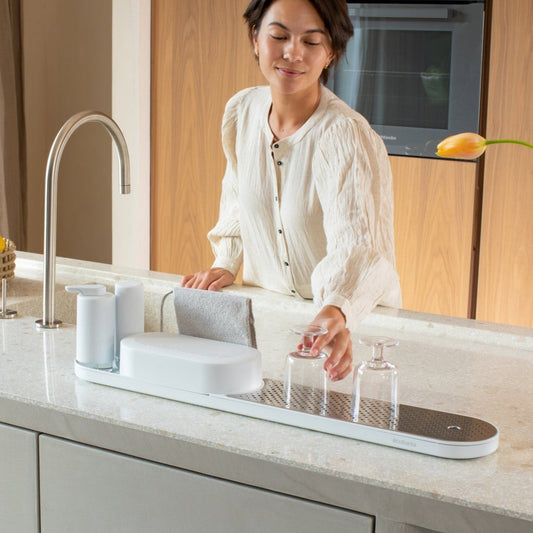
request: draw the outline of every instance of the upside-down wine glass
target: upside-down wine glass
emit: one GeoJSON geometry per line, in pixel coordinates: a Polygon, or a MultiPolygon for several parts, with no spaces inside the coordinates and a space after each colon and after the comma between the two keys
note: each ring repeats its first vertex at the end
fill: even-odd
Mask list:
{"type": "Polygon", "coordinates": [[[318,336],[323,335],[328,332],[325,328],[313,325],[299,325],[289,328],[291,332],[299,336],[300,342],[296,350],[288,354],[286,359],[284,389],[285,407],[293,409],[302,410],[316,414],[324,414],[327,401],[327,375],[323,367],[327,355],[322,352],[316,356],[311,355],[310,351],[311,347],[318,336]]]}
{"type": "Polygon", "coordinates": [[[352,402],[352,415],[353,421],[380,427],[393,429],[397,424],[399,414],[398,395],[398,370],[395,365],[384,359],[383,353],[385,349],[398,345],[398,340],[387,337],[367,337],[359,339],[359,343],[372,348],[372,359],[361,363],[354,368],[354,382],[352,402]]]}

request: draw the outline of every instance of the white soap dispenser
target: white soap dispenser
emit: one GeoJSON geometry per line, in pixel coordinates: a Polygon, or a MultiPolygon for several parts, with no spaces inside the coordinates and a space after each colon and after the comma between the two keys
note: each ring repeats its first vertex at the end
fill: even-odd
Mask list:
{"type": "Polygon", "coordinates": [[[115,295],[107,292],[105,286],[97,284],[91,285],[72,285],[66,287],[67,292],[78,293],[77,306],[77,338],[76,359],[79,364],[96,369],[112,369],[114,358],[115,324],[116,320],[115,303],[115,295]]]}

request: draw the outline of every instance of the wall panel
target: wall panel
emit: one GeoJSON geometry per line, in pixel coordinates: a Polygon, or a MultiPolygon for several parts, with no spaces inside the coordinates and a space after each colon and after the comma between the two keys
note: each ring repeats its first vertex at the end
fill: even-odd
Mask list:
{"type": "Polygon", "coordinates": [[[205,235],[217,220],[221,185],[225,164],[221,143],[220,129],[225,103],[237,91],[248,86],[265,83],[255,62],[242,14],[248,2],[244,0],[198,0],[185,2],[177,0],[152,0],[152,142],[151,197],[151,266],[153,270],[184,274],[210,267],[213,257],[205,235]]]}

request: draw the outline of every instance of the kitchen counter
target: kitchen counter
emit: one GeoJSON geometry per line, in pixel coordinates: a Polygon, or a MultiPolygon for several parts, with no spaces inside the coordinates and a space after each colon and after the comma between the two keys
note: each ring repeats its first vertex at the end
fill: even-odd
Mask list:
{"type": "MultiPolygon", "coordinates": [[[[468,460],[443,459],[120,390],[82,381],[74,375],[75,341],[75,297],[63,290],[68,283],[105,283],[110,289],[118,279],[140,279],[145,287],[145,330],[159,331],[161,297],[180,282],[180,276],[126,269],[58,258],[56,316],[67,324],[58,330],[38,331],[33,322],[42,315],[42,256],[18,252],[15,278],[8,283],[8,307],[19,311],[20,318],[0,321],[0,423],[184,470],[375,517],[375,531],[521,532],[533,529],[533,362],[533,330],[378,307],[352,334],[354,340],[363,335],[388,335],[401,341],[387,356],[400,367],[399,402],[486,419],[500,429],[500,448],[490,456],[468,460]]],[[[259,351],[263,354],[263,376],[282,379],[285,355],[292,349],[294,341],[287,332],[289,325],[310,319],[315,311],[312,303],[250,287],[235,286],[226,290],[252,297],[259,351]]],[[[176,331],[170,297],[164,307],[164,331],[176,331]]],[[[368,357],[368,349],[354,342],[355,362],[368,357]]],[[[335,389],[349,392],[350,380],[343,380],[335,389]]]]}

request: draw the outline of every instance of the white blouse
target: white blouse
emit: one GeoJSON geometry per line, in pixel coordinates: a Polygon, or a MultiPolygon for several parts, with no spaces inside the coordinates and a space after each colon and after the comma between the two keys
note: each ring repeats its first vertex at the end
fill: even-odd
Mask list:
{"type": "Polygon", "coordinates": [[[394,253],[392,177],[386,149],[381,139],[371,128],[366,120],[326,88],[322,87],[321,100],[314,114],[291,136],[275,142],[267,120],[272,101],[269,86],[245,89],[234,96],[227,103],[222,126],[222,137],[227,166],[222,185],[219,220],[208,235],[215,257],[213,267],[225,268],[236,275],[243,262],[243,283],[303,298],[313,298],[317,306],[332,305],[340,307],[347,319],[347,326],[353,330],[377,304],[401,307],[401,294],[394,253]]]}

